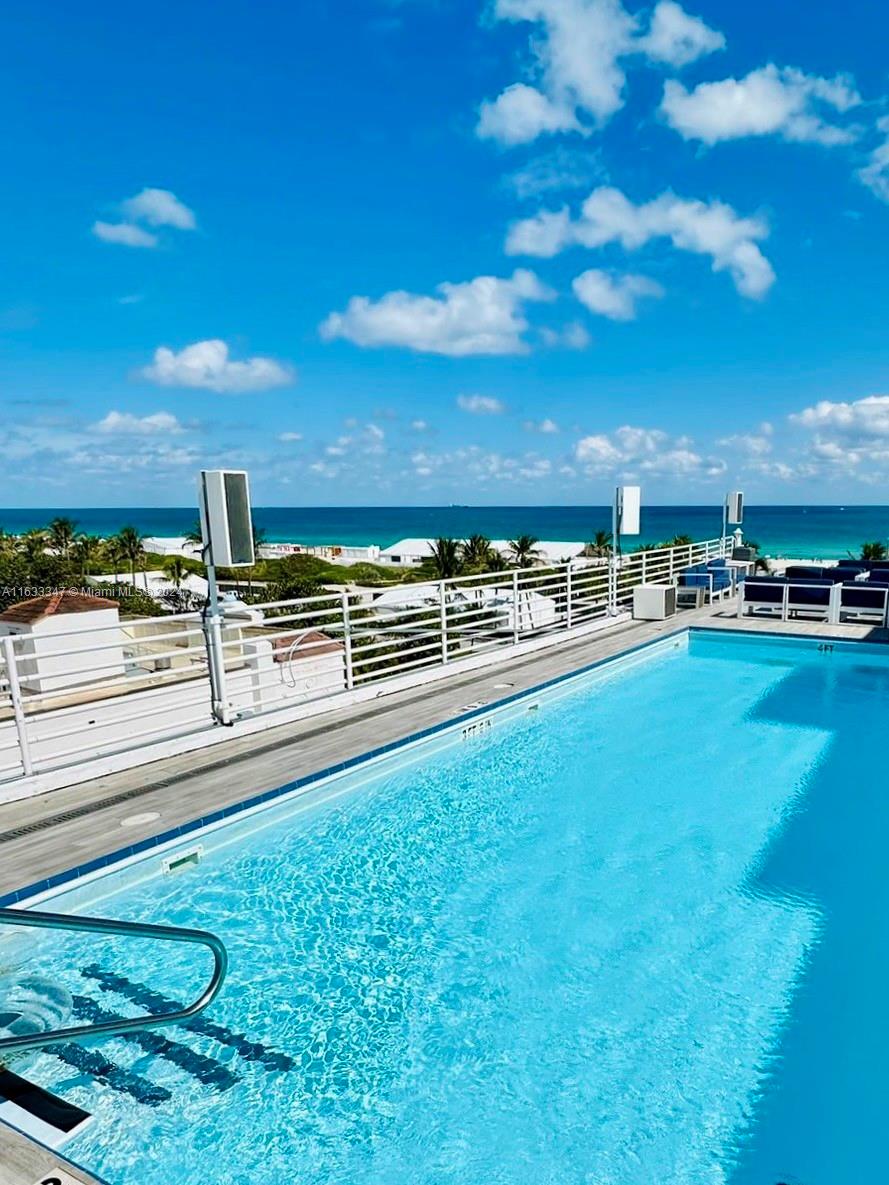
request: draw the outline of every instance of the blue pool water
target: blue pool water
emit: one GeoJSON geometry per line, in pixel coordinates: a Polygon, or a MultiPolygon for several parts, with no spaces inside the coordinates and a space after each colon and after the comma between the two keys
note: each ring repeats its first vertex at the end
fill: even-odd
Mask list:
{"type": "MultiPolygon", "coordinates": [[[[103,1082],[53,1052],[30,1057],[30,1074],[99,1116],[67,1152],[115,1185],[280,1185],[662,1185],[841,1185],[882,1179],[883,1078],[889,1047],[885,1002],[889,940],[883,741],[889,704],[889,661],[882,648],[699,634],[639,661],[582,678],[556,696],[523,703],[475,737],[389,761],[318,793],[210,834],[201,866],[171,877],[126,875],[57,900],[55,907],[210,928],[226,939],[233,965],[226,989],[209,1011],[212,1031],[164,1030],[161,1047],[113,1039],[90,1051],[105,1060],[103,1082]]],[[[118,943],[100,950],[68,935],[29,949],[28,969],[61,978],[84,1008],[136,1013],[145,985],[182,1001],[200,980],[192,950],[177,956],[118,943]]]]}

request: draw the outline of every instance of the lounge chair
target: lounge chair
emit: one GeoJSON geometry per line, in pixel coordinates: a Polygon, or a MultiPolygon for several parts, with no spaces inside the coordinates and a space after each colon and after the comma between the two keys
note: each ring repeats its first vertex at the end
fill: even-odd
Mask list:
{"type": "Polygon", "coordinates": [[[850,617],[860,618],[864,617],[875,619],[884,627],[889,621],[889,580],[880,582],[870,580],[847,582],[840,586],[839,620],[850,617]]]}
{"type": "Polygon", "coordinates": [[[785,599],[789,585],[785,578],[774,576],[748,576],[742,586],[739,599],[738,616],[743,616],[747,611],[752,615],[761,614],[784,617],[785,613],[785,599]]]}

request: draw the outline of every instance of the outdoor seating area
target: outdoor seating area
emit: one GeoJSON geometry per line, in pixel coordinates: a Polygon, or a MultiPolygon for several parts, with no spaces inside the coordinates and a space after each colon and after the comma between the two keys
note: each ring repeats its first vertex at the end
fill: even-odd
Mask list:
{"type": "Polygon", "coordinates": [[[723,557],[688,565],[678,576],[679,589],[701,589],[704,603],[712,604],[716,601],[732,596],[745,579],[747,570],[746,564],[727,560],[723,557]]]}
{"type": "Polygon", "coordinates": [[[867,621],[879,626],[889,625],[889,562],[879,561],[870,564],[849,560],[832,566],[790,565],[783,576],[751,576],[742,584],[738,604],[738,616],[770,616],[785,620],[804,618],[834,623],[867,621]]]}

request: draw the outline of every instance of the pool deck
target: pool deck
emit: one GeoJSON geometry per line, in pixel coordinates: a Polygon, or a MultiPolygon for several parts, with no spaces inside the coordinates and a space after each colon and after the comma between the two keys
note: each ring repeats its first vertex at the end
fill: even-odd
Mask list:
{"type": "MultiPolygon", "coordinates": [[[[302,777],[308,776],[458,717],[472,706],[494,707],[503,699],[682,629],[692,626],[843,640],[889,641],[887,631],[868,626],[746,618],[739,621],[731,604],[689,611],[663,622],[629,622],[608,631],[524,657],[422,687],[383,695],[377,701],[355,705],[271,730],[261,736],[237,738],[207,750],[164,759],[98,780],[0,806],[0,896],[53,876],[302,777]],[[152,815],[147,821],[131,822],[140,815],[152,815]]],[[[0,1123],[0,1185],[34,1185],[60,1164],[72,1179],[92,1185],[94,1179],[0,1123]]]]}

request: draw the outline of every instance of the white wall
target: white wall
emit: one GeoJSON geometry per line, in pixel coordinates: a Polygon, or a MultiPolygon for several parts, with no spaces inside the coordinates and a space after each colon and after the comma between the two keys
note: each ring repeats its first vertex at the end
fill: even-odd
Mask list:
{"type": "Polygon", "coordinates": [[[53,615],[26,626],[15,623],[0,623],[0,633],[17,635],[16,652],[22,656],[18,666],[21,685],[25,692],[44,693],[122,676],[125,670],[121,631],[108,628],[119,624],[117,607],[84,613],[53,615]],[[77,633],[67,633],[76,627],[77,633]]]}

